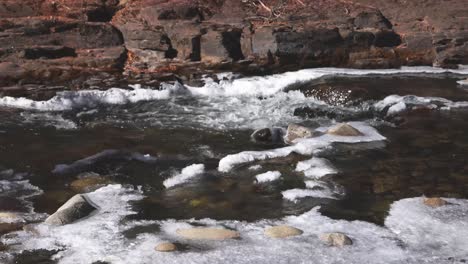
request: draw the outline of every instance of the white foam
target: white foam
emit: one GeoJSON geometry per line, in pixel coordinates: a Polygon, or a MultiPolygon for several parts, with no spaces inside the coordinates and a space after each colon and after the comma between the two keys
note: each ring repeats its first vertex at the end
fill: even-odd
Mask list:
{"type": "MultiPolygon", "coordinates": [[[[271,150],[261,151],[246,151],[229,155],[220,160],[218,170],[222,172],[227,172],[231,170],[236,166],[240,164],[256,161],[288,156],[292,153],[297,153],[303,155],[311,155],[329,146],[334,142],[353,143],[379,141],[387,139],[381,135],[372,127],[362,122],[349,122],[349,124],[359,130],[364,135],[360,136],[337,136],[328,134],[324,134],[317,137],[297,140],[295,145],[271,150]]],[[[331,126],[317,128],[319,129],[316,130],[324,132],[328,130],[331,126]]]]}
{"type": "Polygon", "coordinates": [[[383,69],[367,70],[357,69],[335,68],[320,68],[308,69],[261,77],[252,77],[230,80],[222,80],[218,83],[213,81],[205,80],[206,84],[202,87],[188,87],[194,95],[213,96],[236,96],[240,95],[261,96],[269,96],[277,93],[289,85],[299,82],[309,81],[320,78],[324,76],[343,75],[356,76],[371,75],[376,74],[381,75],[404,74],[441,74],[445,73],[468,74],[468,69],[463,68],[459,69],[445,69],[433,67],[403,67],[399,69],[383,69]]]}
{"type": "Polygon", "coordinates": [[[337,172],[330,164],[328,160],[321,158],[314,157],[311,159],[307,160],[298,162],[297,166],[296,167],[296,171],[303,172],[305,176],[311,178],[318,179],[324,176],[337,173],[337,172]]]}
{"type": "Polygon", "coordinates": [[[278,180],[281,176],[281,173],[278,171],[269,171],[264,173],[256,175],[256,180],[258,183],[262,183],[274,181],[278,180]]]}
{"type": "Polygon", "coordinates": [[[69,130],[76,129],[78,128],[77,124],[71,120],[67,119],[65,119],[62,115],[58,114],[44,113],[36,113],[24,112],[20,115],[25,119],[25,123],[31,123],[40,122],[44,123],[48,126],[52,126],[56,128],[57,129],[69,130]]]}
{"type": "Polygon", "coordinates": [[[181,173],[165,180],[163,184],[166,188],[170,188],[184,183],[193,178],[203,173],[205,168],[206,167],[202,164],[193,164],[182,169],[181,173]]]}

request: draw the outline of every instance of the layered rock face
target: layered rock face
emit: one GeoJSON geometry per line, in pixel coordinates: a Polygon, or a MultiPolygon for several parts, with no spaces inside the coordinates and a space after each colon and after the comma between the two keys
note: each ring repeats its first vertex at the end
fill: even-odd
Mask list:
{"type": "Polygon", "coordinates": [[[329,66],[363,68],[386,68],[404,65],[436,65],[444,67],[455,67],[459,64],[468,64],[468,6],[464,0],[449,0],[442,2],[438,0],[413,1],[359,0],[343,1],[333,0],[111,0],[3,0],[0,4],[0,86],[35,84],[55,84],[85,86],[109,84],[120,78],[148,81],[177,74],[191,79],[194,73],[231,70],[251,74],[268,73],[310,67],[329,66]]]}

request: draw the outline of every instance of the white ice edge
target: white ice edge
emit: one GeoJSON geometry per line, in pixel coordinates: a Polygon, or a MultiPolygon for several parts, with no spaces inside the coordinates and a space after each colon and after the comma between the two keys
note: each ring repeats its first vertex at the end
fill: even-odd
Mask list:
{"type": "Polygon", "coordinates": [[[278,171],[269,171],[264,173],[256,175],[256,179],[257,183],[263,183],[270,182],[278,180],[281,176],[281,173],[278,171]]]}
{"type": "Polygon", "coordinates": [[[375,103],[373,107],[377,110],[382,111],[387,108],[388,108],[386,115],[394,115],[404,111],[410,106],[422,106],[426,107],[430,109],[434,109],[449,110],[453,108],[468,108],[468,102],[454,102],[450,100],[444,98],[438,97],[421,97],[413,95],[407,95],[403,96],[395,95],[390,95],[382,100],[375,103]]]}
{"type": "Polygon", "coordinates": [[[314,157],[308,160],[298,162],[298,163],[295,170],[299,172],[303,172],[305,176],[309,178],[318,179],[324,176],[337,173],[337,172],[333,167],[328,160],[321,158],[314,157]]]}
{"type": "Polygon", "coordinates": [[[333,220],[320,214],[317,207],[298,216],[290,216],[276,220],[262,220],[255,222],[203,219],[121,222],[124,217],[134,213],[128,203],[144,198],[138,191],[117,185],[108,185],[88,195],[101,209],[92,217],[64,226],[50,226],[43,224],[36,225],[36,234],[24,231],[16,232],[16,236],[10,236],[0,239],[4,243],[12,246],[12,250],[63,249],[53,257],[61,264],[82,264],[103,261],[119,264],[219,263],[228,261],[232,263],[268,263],[272,264],[289,263],[354,264],[369,263],[384,264],[409,263],[448,264],[463,258],[468,254],[467,238],[468,208],[468,200],[458,199],[445,199],[452,204],[439,208],[433,208],[423,205],[423,197],[404,199],[396,202],[392,205],[384,226],[378,226],[370,223],[359,221],[333,220]],[[238,240],[216,241],[191,241],[180,238],[177,234],[177,229],[201,225],[237,230],[242,238],[238,240]],[[304,233],[300,236],[284,239],[273,239],[264,235],[264,228],[275,225],[288,225],[301,229],[304,233]],[[342,248],[329,247],[317,237],[326,232],[343,232],[353,239],[353,245],[342,248]],[[154,250],[155,245],[163,241],[179,242],[188,246],[190,250],[174,253],[158,252],[154,250]],[[139,234],[136,238],[125,238],[121,233],[130,228],[145,225],[160,225],[160,231],[139,234]]]}
{"type": "Polygon", "coordinates": [[[181,173],[167,179],[163,182],[163,184],[166,188],[170,188],[184,183],[203,173],[206,167],[202,164],[193,164],[189,166],[188,166],[183,169],[182,169],[181,173]]]}
{"type": "MultiPolygon", "coordinates": [[[[363,133],[363,136],[337,136],[326,134],[317,137],[298,140],[296,144],[294,145],[276,149],[263,151],[246,151],[229,155],[220,160],[218,168],[219,172],[228,172],[238,165],[251,162],[287,156],[292,153],[297,153],[303,155],[311,155],[316,152],[329,146],[334,142],[353,143],[379,141],[386,140],[386,138],[378,133],[376,129],[362,122],[349,122],[349,124],[363,133]]],[[[316,130],[325,131],[331,127],[322,127],[316,130]]]]}

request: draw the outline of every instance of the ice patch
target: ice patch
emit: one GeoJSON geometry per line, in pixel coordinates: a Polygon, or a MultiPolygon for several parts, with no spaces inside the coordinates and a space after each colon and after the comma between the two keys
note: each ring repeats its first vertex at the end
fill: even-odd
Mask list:
{"type": "Polygon", "coordinates": [[[404,242],[408,249],[423,258],[430,258],[435,263],[446,260],[450,257],[456,259],[465,259],[468,255],[468,200],[456,199],[444,199],[451,204],[437,208],[426,206],[423,202],[423,197],[400,200],[392,204],[388,217],[386,218],[385,225],[396,234],[404,242]]]}
{"type": "Polygon", "coordinates": [[[277,180],[281,177],[281,173],[278,171],[267,171],[269,172],[264,172],[266,173],[256,175],[256,180],[258,183],[262,183],[269,182],[277,180]]]}
{"type": "Polygon", "coordinates": [[[292,190],[287,190],[282,192],[282,194],[283,198],[289,200],[293,202],[297,202],[300,199],[308,197],[318,198],[337,199],[337,198],[334,193],[327,189],[313,190],[315,189],[290,189],[292,190]]]}
{"type": "Polygon", "coordinates": [[[46,216],[45,214],[35,213],[33,206],[33,202],[29,199],[40,194],[44,193],[40,188],[30,183],[29,180],[25,180],[26,173],[15,173],[12,169],[0,171],[0,198],[7,197],[18,200],[20,208],[12,209],[15,211],[0,211],[0,223],[10,223],[21,222],[25,223],[37,221],[44,219],[46,216]]]}
{"type": "Polygon", "coordinates": [[[128,90],[117,88],[112,88],[106,91],[94,90],[70,91],[65,91],[57,93],[57,95],[46,101],[35,101],[30,99],[24,98],[4,97],[0,98],[0,106],[41,111],[64,111],[79,108],[94,108],[101,104],[122,104],[133,103],[141,101],[168,99],[171,94],[171,90],[158,90],[137,88],[132,90],[128,90]]]}
{"type": "Polygon", "coordinates": [[[259,170],[263,167],[260,165],[253,165],[248,168],[250,170],[259,170]]]}
{"type": "MultiPolygon", "coordinates": [[[[311,155],[329,146],[334,142],[353,143],[380,141],[387,139],[381,135],[372,127],[362,122],[349,122],[349,124],[359,130],[364,135],[360,136],[336,136],[328,134],[324,134],[317,137],[298,140],[295,145],[271,150],[261,151],[246,151],[229,155],[220,160],[218,168],[219,172],[227,172],[231,170],[236,166],[240,164],[256,161],[288,156],[292,153],[297,153],[303,155],[311,155]]],[[[321,127],[316,130],[323,132],[327,131],[331,126],[327,127],[321,127]]]]}
{"type": "Polygon", "coordinates": [[[121,220],[126,216],[134,213],[131,209],[129,203],[130,201],[142,199],[142,195],[138,192],[131,189],[125,188],[120,185],[109,185],[88,194],[89,198],[101,208],[92,217],[70,224],[63,226],[52,226],[45,224],[36,225],[35,228],[38,234],[34,235],[25,231],[17,232],[17,236],[6,237],[2,239],[3,243],[12,245],[12,250],[31,250],[35,249],[64,250],[59,252],[53,257],[63,264],[92,263],[98,261],[107,261],[113,263],[120,258],[115,255],[120,254],[122,250],[130,246],[125,242],[124,237],[121,233],[121,220]]]}
{"type": "Polygon", "coordinates": [[[202,164],[193,164],[182,169],[181,173],[177,175],[167,179],[163,182],[163,184],[166,188],[170,188],[177,185],[182,184],[198,175],[203,173],[205,168],[206,167],[202,164]]]}
{"type": "Polygon", "coordinates": [[[337,173],[337,171],[329,164],[328,160],[320,158],[314,157],[313,158],[305,161],[299,161],[296,167],[296,171],[303,172],[306,177],[311,178],[318,179],[324,176],[337,173]]]}
{"type": "Polygon", "coordinates": [[[420,97],[412,95],[401,96],[397,95],[391,95],[378,102],[374,104],[374,108],[379,111],[383,111],[387,109],[386,115],[394,115],[403,111],[409,108],[410,109],[416,106],[422,106],[426,107],[430,109],[434,109],[449,110],[453,108],[464,108],[468,107],[468,102],[454,102],[444,98],[438,97],[420,97]]]}
{"type": "Polygon", "coordinates": [[[263,220],[256,222],[230,221],[218,221],[211,219],[202,219],[150,221],[123,223],[121,218],[134,213],[127,203],[133,200],[141,199],[141,194],[118,185],[111,185],[90,193],[91,197],[102,209],[93,217],[68,225],[57,227],[52,227],[41,224],[36,227],[39,233],[35,235],[21,231],[16,235],[1,240],[16,250],[47,249],[63,249],[53,257],[60,264],[85,264],[101,261],[115,264],[192,263],[221,263],[225,262],[242,264],[253,263],[268,263],[272,264],[291,263],[350,264],[370,263],[375,264],[417,264],[421,263],[436,264],[451,264],[465,258],[467,254],[466,226],[468,211],[468,200],[447,199],[452,205],[435,209],[423,207],[421,198],[406,199],[394,203],[386,223],[389,228],[361,221],[334,220],[319,214],[318,207],[298,216],[290,216],[276,220],[263,220]],[[221,241],[190,241],[179,237],[176,232],[181,228],[200,226],[221,227],[238,231],[242,239],[221,241]],[[303,230],[302,235],[285,239],[272,239],[264,235],[264,229],[274,225],[288,225],[303,230]],[[344,233],[353,240],[353,245],[341,248],[329,247],[318,238],[322,233],[339,232],[344,233]],[[140,234],[134,239],[125,238],[120,232],[132,227],[149,224],[160,225],[160,231],[140,234]],[[180,242],[186,246],[187,250],[171,253],[157,252],[153,248],[162,241],[180,242]]]}

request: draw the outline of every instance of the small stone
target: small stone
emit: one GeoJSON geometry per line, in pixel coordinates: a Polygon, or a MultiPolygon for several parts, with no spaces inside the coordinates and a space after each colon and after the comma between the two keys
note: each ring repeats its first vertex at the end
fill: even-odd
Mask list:
{"type": "Polygon", "coordinates": [[[334,127],[330,128],[327,132],[327,134],[329,134],[337,136],[363,136],[363,133],[362,133],[358,130],[350,125],[345,123],[340,123],[342,124],[339,124],[334,127]]]}
{"type": "Polygon", "coordinates": [[[159,243],[155,248],[156,251],[163,252],[169,252],[176,251],[177,249],[176,245],[172,243],[168,242],[161,242],[163,243],[159,243]]]}
{"type": "Polygon", "coordinates": [[[438,197],[434,197],[432,198],[425,198],[423,202],[426,205],[435,208],[443,206],[449,204],[447,201],[438,197]]]}
{"type": "Polygon", "coordinates": [[[265,229],[264,234],[269,237],[274,238],[283,238],[300,235],[304,232],[301,230],[290,226],[282,225],[280,226],[275,226],[265,229]]]}
{"type": "Polygon", "coordinates": [[[294,140],[302,138],[310,138],[316,136],[317,136],[318,133],[311,129],[306,127],[295,124],[290,124],[288,127],[286,134],[284,138],[285,143],[290,144],[292,144],[294,140]]]}
{"type": "Polygon", "coordinates": [[[76,221],[89,215],[98,208],[94,203],[88,199],[86,195],[78,194],[70,199],[63,205],[53,214],[48,217],[45,221],[45,223],[55,225],[63,225],[71,223],[76,221]]]}
{"type": "Polygon", "coordinates": [[[342,233],[325,233],[320,236],[320,239],[325,242],[331,246],[335,246],[340,247],[347,245],[352,245],[353,243],[353,241],[346,235],[342,233]]]}
{"type": "Polygon", "coordinates": [[[188,228],[186,229],[177,229],[177,234],[184,238],[188,239],[199,240],[223,240],[237,238],[241,235],[236,231],[220,228],[188,228]]]}

